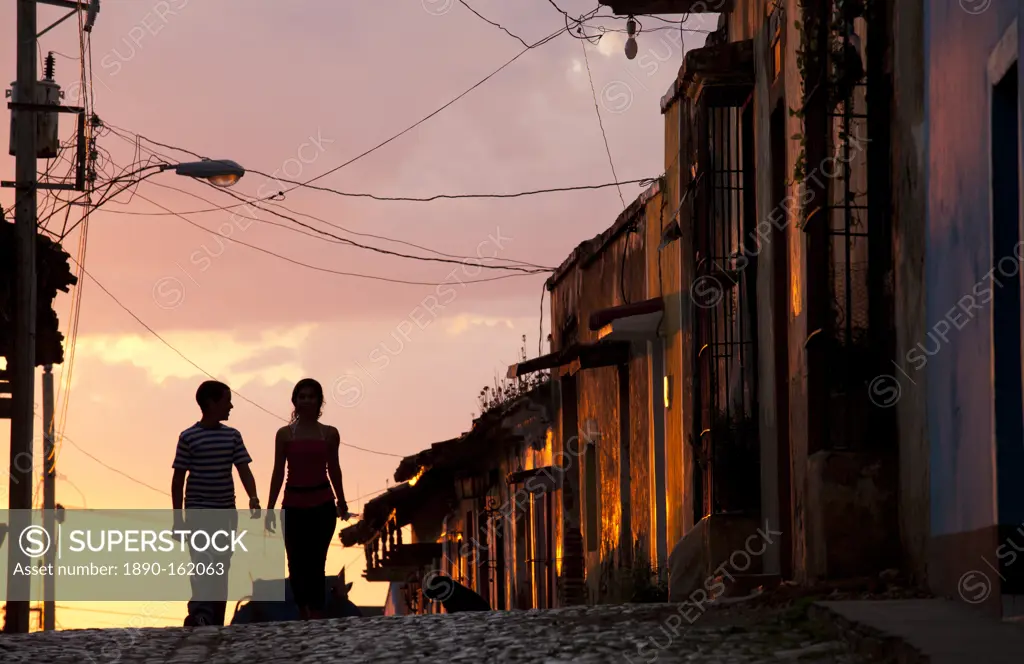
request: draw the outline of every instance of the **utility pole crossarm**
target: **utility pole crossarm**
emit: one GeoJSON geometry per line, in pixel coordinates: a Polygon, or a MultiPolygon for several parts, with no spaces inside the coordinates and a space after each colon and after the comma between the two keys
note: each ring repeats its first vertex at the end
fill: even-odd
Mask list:
{"type": "Polygon", "coordinates": [[[39,4],[43,4],[67,9],[74,10],[80,9],[85,10],[89,9],[90,3],[88,2],[77,2],[70,0],[36,0],[39,4]]]}

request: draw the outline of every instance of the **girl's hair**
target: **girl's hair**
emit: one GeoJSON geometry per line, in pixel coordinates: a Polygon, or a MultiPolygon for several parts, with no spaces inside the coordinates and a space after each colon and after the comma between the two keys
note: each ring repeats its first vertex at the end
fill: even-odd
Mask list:
{"type": "MultiPolygon", "coordinates": [[[[320,383],[314,379],[310,378],[304,378],[297,383],[293,389],[291,400],[294,408],[296,406],[299,393],[304,389],[309,388],[319,400],[317,419],[323,414],[324,396],[323,389],[320,383]]],[[[296,410],[293,410],[291,421],[293,423],[297,421],[298,416],[296,410]]]]}

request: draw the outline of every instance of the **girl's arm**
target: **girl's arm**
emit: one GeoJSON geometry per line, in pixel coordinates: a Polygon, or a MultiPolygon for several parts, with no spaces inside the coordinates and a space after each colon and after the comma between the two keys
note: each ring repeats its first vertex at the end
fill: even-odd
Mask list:
{"type": "Polygon", "coordinates": [[[285,434],[286,428],[281,428],[277,433],[275,443],[275,459],[271,479],[269,497],[267,508],[269,510],[275,509],[276,502],[284,482],[285,469],[287,449],[289,441],[287,435],[285,434]]]}
{"type": "Polygon", "coordinates": [[[330,427],[328,437],[333,446],[333,453],[329,456],[328,467],[328,474],[336,496],[339,507],[347,511],[347,505],[344,495],[343,483],[339,457],[340,443],[340,434],[336,428],[330,427]]]}

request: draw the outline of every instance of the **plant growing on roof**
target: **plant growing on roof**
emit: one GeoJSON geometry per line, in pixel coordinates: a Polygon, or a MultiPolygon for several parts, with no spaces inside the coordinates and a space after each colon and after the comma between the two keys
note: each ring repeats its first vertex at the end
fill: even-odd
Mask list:
{"type": "MultiPolygon", "coordinates": [[[[800,148],[795,161],[791,184],[801,185],[807,176],[805,110],[814,94],[823,93],[828,95],[828,108],[832,113],[838,104],[850,104],[853,87],[862,80],[865,72],[859,51],[859,38],[852,30],[853,21],[859,17],[868,17],[873,0],[831,0],[828,5],[829,18],[824,53],[819,52],[820,20],[814,8],[820,8],[820,0],[799,0],[803,22],[796,20],[794,26],[800,37],[800,43],[796,50],[796,63],[799,74],[801,101],[799,108],[789,108],[790,116],[798,118],[801,129],[790,138],[799,141],[800,148]],[[813,71],[818,73],[818,80],[807,90],[808,74],[813,71]]],[[[838,138],[842,141],[848,138],[841,130],[838,138]]]]}
{"type": "MultiPolygon", "coordinates": [[[[512,379],[495,374],[493,386],[486,386],[482,388],[478,396],[481,415],[492,411],[510,403],[548,382],[550,373],[544,370],[518,378],[512,379]]],[[[525,362],[528,358],[526,350],[526,335],[522,335],[522,344],[519,355],[519,362],[525,362]]]]}

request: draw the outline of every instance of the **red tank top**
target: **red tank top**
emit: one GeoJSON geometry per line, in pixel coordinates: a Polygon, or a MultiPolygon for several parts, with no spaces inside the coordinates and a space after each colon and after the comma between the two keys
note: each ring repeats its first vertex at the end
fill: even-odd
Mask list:
{"type": "Polygon", "coordinates": [[[330,450],[320,424],[321,437],[317,439],[298,439],[294,438],[295,428],[293,424],[292,430],[292,439],[289,444],[286,456],[287,466],[287,474],[282,507],[314,507],[334,502],[334,494],[330,484],[327,469],[330,450]]]}

